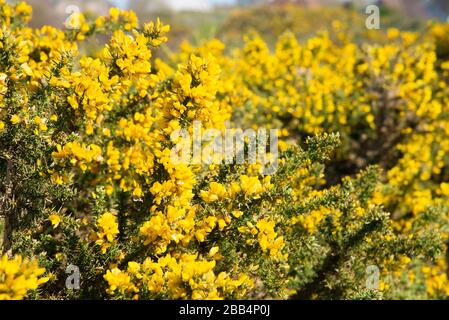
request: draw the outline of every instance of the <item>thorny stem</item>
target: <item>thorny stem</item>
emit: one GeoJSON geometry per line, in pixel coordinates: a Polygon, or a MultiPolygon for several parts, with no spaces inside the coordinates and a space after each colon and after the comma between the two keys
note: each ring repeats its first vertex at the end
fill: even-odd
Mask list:
{"type": "Polygon", "coordinates": [[[12,185],[12,181],[11,177],[13,168],[13,164],[11,158],[6,160],[7,163],[5,185],[5,194],[2,199],[2,203],[1,207],[2,211],[0,215],[4,216],[4,221],[3,242],[2,244],[3,248],[3,252],[6,253],[10,249],[11,245],[11,236],[13,228],[12,223],[13,225],[14,201],[14,197],[12,185]]]}

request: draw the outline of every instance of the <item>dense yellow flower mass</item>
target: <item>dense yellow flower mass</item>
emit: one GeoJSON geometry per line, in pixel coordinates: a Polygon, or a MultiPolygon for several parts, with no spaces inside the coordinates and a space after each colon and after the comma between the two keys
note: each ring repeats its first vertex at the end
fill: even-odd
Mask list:
{"type": "Polygon", "coordinates": [[[0,260],[0,300],[19,300],[24,298],[29,290],[36,290],[38,286],[47,282],[49,277],[43,277],[45,269],[39,267],[36,261],[31,261],[24,259],[20,256],[16,256],[10,260],[5,254],[0,260]]]}
{"type": "MultiPolygon", "coordinates": [[[[444,56],[443,26],[433,25],[422,40],[417,34],[391,29],[386,33],[387,43],[357,43],[340,33],[337,41],[325,33],[301,41],[291,32],[283,33],[273,48],[256,32],[245,36],[243,46],[230,51],[217,39],[196,47],[183,43],[180,52],[166,57],[157,50],[168,41],[169,27],[158,20],[140,26],[135,13],[113,8],[108,15],[91,20],[79,13],[63,31],[49,26],[34,30],[27,26],[32,9],[24,3],[10,5],[0,0],[0,171],[1,188],[5,190],[7,220],[12,226],[8,247],[13,253],[37,257],[54,277],[42,278],[44,270],[28,260],[3,258],[0,267],[0,298],[22,298],[45,281],[53,294],[69,297],[61,287],[67,262],[78,266],[83,273],[83,289],[73,294],[80,298],[159,299],[301,298],[344,299],[377,298],[446,298],[449,286],[442,252],[448,233],[449,184],[448,103],[449,58],[444,56]],[[197,136],[195,124],[221,132],[230,127],[246,129],[280,128],[279,155],[278,171],[264,176],[261,163],[208,163],[204,154],[188,163],[173,161],[173,151],[180,131],[197,136]],[[107,35],[107,43],[93,55],[79,52],[84,40],[99,34],[107,35]],[[366,288],[366,267],[376,264],[383,278],[378,288],[366,288]]],[[[35,291],[36,298],[49,298],[46,292],[35,291]]]]}
{"type": "Polygon", "coordinates": [[[148,258],[141,264],[134,262],[129,262],[126,271],[122,271],[116,268],[107,272],[104,277],[110,286],[109,290],[113,295],[116,291],[125,297],[139,298],[139,292],[146,291],[159,295],[164,292],[174,299],[184,298],[189,297],[196,300],[201,299],[217,300],[223,298],[223,292],[230,294],[236,299],[245,295],[247,289],[253,287],[253,282],[245,275],[241,275],[235,279],[230,278],[225,272],[215,275],[213,271],[216,264],[214,260],[211,261],[198,259],[197,255],[182,254],[178,259],[169,255],[160,258],[155,262],[148,258]]]}
{"type": "Polygon", "coordinates": [[[96,243],[102,247],[102,252],[105,253],[111,242],[113,242],[116,236],[119,232],[118,228],[118,224],[115,216],[108,212],[100,216],[98,220],[98,223],[100,231],[97,234],[97,238],[96,243]]]}

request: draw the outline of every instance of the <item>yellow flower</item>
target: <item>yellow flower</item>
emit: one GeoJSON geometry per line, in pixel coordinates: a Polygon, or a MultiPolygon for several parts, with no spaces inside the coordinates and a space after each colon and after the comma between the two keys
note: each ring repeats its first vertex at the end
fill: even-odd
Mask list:
{"type": "Polygon", "coordinates": [[[113,268],[115,269],[108,270],[104,276],[104,279],[108,282],[109,286],[108,292],[112,294],[117,290],[119,293],[132,292],[138,292],[138,289],[131,283],[131,277],[127,273],[122,271],[117,268],[113,268]]]}
{"type": "Polygon", "coordinates": [[[39,125],[39,130],[44,132],[48,130],[48,128],[46,124],[42,123],[39,125]]]}
{"type": "Polygon", "coordinates": [[[42,121],[40,117],[39,116],[35,116],[34,119],[34,123],[38,125],[41,124],[42,121]]]}
{"type": "Polygon", "coordinates": [[[441,193],[445,196],[449,196],[449,183],[441,183],[440,187],[441,189],[441,193]]]}
{"type": "Polygon", "coordinates": [[[240,218],[243,214],[243,212],[239,210],[234,210],[232,213],[232,215],[236,218],[240,218]]]}
{"type": "Polygon", "coordinates": [[[141,267],[139,263],[131,261],[129,262],[128,263],[128,267],[127,271],[132,274],[136,274],[140,271],[141,267]]]}
{"type": "Polygon", "coordinates": [[[219,247],[217,246],[213,247],[212,247],[209,252],[209,257],[213,257],[214,255],[218,253],[219,249],[219,247]]]}
{"type": "Polygon", "coordinates": [[[101,245],[102,247],[102,251],[104,254],[110,245],[114,240],[116,236],[119,232],[118,226],[117,219],[112,213],[108,212],[98,217],[97,223],[99,228],[99,232],[97,232],[97,237],[96,244],[101,245]]]}
{"type": "Polygon", "coordinates": [[[37,261],[31,261],[24,259],[20,256],[16,256],[10,260],[5,254],[0,260],[0,300],[19,300],[24,298],[29,290],[36,290],[39,285],[46,283],[50,278],[41,276],[45,273],[45,268],[39,268],[37,261]]]}
{"type": "Polygon", "coordinates": [[[19,116],[17,115],[13,115],[10,120],[12,121],[10,122],[14,125],[18,124],[18,122],[19,124],[21,120],[19,116]]]}
{"type": "Polygon", "coordinates": [[[449,70],[449,61],[446,61],[441,64],[441,68],[445,70],[449,70]]]}
{"type": "Polygon", "coordinates": [[[15,7],[15,12],[19,15],[31,15],[33,10],[31,6],[24,2],[19,2],[15,7]]]}
{"type": "Polygon", "coordinates": [[[27,76],[33,76],[33,72],[32,70],[27,63],[23,63],[21,66],[22,69],[27,76]]]}
{"type": "Polygon", "coordinates": [[[79,105],[77,100],[75,96],[74,95],[67,97],[67,100],[71,107],[76,110],[79,108],[79,105]]]}
{"type": "Polygon", "coordinates": [[[275,222],[267,219],[262,219],[257,222],[256,226],[258,230],[258,241],[261,248],[263,252],[269,251],[271,257],[278,259],[281,255],[281,250],[284,248],[285,244],[282,236],[278,237],[275,231],[275,222]]]}
{"type": "Polygon", "coordinates": [[[212,182],[209,186],[209,190],[207,191],[201,191],[201,196],[206,203],[211,203],[225,198],[227,194],[226,190],[222,184],[216,182],[212,182]]]}
{"type": "Polygon", "coordinates": [[[108,185],[105,187],[105,191],[107,195],[112,195],[113,191],[114,191],[114,187],[112,185],[108,185]]]}
{"type": "Polygon", "coordinates": [[[243,192],[248,196],[254,196],[256,199],[263,191],[264,193],[264,189],[261,183],[257,177],[248,177],[247,175],[244,175],[240,176],[240,185],[243,192]]]}
{"type": "Polygon", "coordinates": [[[120,10],[121,9],[117,8],[113,7],[114,8],[110,8],[109,13],[110,16],[112,21],[118,21],[120,10]]]}
{"type": "Polygon", "coordinates": [[[50,215],[48,219],[51,223],[54,229],[58,227],[61,221],[61,217],[60,216],[56,214],[51,214],[53,215],[50,215]]]}

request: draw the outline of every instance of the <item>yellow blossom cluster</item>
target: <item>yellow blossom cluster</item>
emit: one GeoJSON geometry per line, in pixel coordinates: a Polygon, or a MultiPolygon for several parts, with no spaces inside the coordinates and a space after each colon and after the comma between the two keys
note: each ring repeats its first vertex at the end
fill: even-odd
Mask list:
{"type": "Polygon", "coordinates": [[[113,294],[117,292],[122,295],[135,298],[139,298],[139,293],[143,291],[149,291],[157,296],[165,292],[171,297],[177,299],[183,299],[188,298],[195,299],[210,299],[215,300],[223,298],[223,292],[226,292],[236,298],[244,296],[248,288],[253,286],[252,280],[243,274],[240,275],[234,279],[224,272],[220,272],[217,276],[214,272],[215,260],[210,261],[199,258],[197,254],[183,254],[177,258],[169,254],[161,257],[156,262],[149,258],[140,264],[136,262],[129,262],[127,269],[123,271],[117,268],[107,271],[104,277],[109,285],[109,291],[113,294]]]}
{"type": "Polygon", "coordinates": [[[9,259],[7,255],[3,255],[0,260],[0,300],[19,300],[24,298],[30,290],[36,290],[38,286],[47,282],[49,278],[41,276],[45,273],[45,269],[39,267],[36,261],[30,261],[19,256],[9,259]]]}
{"type": "MultiPolygon", "coordinates": [[[[433,207],[449,204],[438,186],[447,181],[448,151],[447,112],[444,107],[448,103],[447,74],[445,67],[448,56],[444,53],[446,24],[431,25],[427,39],[421,40],[418,33],[402,32],[397,29],[389,29],[385,35],[388,43],[358,44],[345,37],[335,41],[325,33],[300,42],[292,32],[286,32],[277,41],[272,51],[259,34],[254,33],[244,38],[244,46],[226,55],[224,47],[214,40],[196,49],[184,44],[181,58],[192,52],[213,51],[217,56],[229,84],[222,91],[222,101],[232,100],[237,107],[233,112],[233,121],[249,126],[263,127],[275,125],[289,130],[283,138],[288,142],[322,132],[340,132],[343,145],[339,148],[333,174],[344,172],[339,178],[330,177],[329,181],[335,181],[347,174],[353,174],[373,163],[384,169],[383,186],[378,189],[376,203],[385,205],[390,210],[398,228],[405,234],[411,231],[424,213],[433,207]]],[[[293,219],[312,234],[326,215],[318,210],[293,219]]],[[[441,227],[449,221],[445,215],[441,227]]],[[[448,233],[442,232],[439,236],[446,238],[448,233]]]]}
{"type": "Polygon", "coordinates": [[[108,212],[99,217],[98,221],[98,225],[100,230],[97,234],[97,238],[96,243],[102,247],[102,252],[106,252],[107,248],[109,247],[111,242],[113,242],[117,234],[119,233],[117,219],[112,213],[108,212]]]}
{"type": "MultiPolygon", "coordinates": [[[[214,299],[311,297],[360,298],[367,263],[378,264],[384,274],[415,276],[417,266],[428,268],[423,270],[429,298],[446,291],[448,279],[443,275],[444,264],[422,258],[439,254],[437,242],[447,239],[449,197],[448,116],[444,107],[448,102],[447,74],[435,41],[442,33],[436,29],[423,41],[414,33],[389,29],[386,44],[359,44],[340,34],[337,41],[325,33],[300,41],[293,32],[283,33],[273,48],[256,32],[245,36],[243,46],[230,51],[217,39],[196,47],[184,43],[180,52],[165,58],[159,47],[168,41],[169,27],[158,20],[141,26],[134,12],[112,8],[108,15],[92,20],[82,14],[72,17],[65,31],[50,27],[35,29],[26,26],[32,10],[23,3],[12,5],[0,0],[0,172],[1,186],[10,209],[27,218],[19,221],[9,244],[11,251],[40,257],[57,279],[46,284],[58,293],[67,256],[77,261],[86,273],[85,284],[96,298],[139,299],[214,299]],[[280,128],[279,154],[266,154],[279,160],[278,172],[263,176],[260,163],[207,163],[204,153],[189,163],[177,163],[172,156],[180,131],[195,137],[198,121],[204,130],[214,129],[220,132],[228,128],[280,128]],[[96,54],[84,54],[78,48],[88,37],[104,34],[108,39],[96,54]],[[370,164],[380,166],[380,182],[370,164]]],[[[22,298],[47,280],[34,261],[3,258],[0,264],[0,297],[22,298]]],[[[369,293],[388,295],[392,285],[385,282],[379,290],[369,293]]]]}

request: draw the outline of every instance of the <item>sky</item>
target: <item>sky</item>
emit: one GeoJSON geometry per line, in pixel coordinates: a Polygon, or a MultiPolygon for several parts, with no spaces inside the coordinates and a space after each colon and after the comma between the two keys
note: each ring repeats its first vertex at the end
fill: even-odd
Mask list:
{"type": "MultiPolygon", "coordinates": [[[[171,4],[174,9],[186,9],[199,8],[197,9],[206,8],[216,4],[232,4],[236,2],[236,0],[168,0],[171,4]]],[[[133,1],[131,0],[113,0],[111,1],[120,7],[126,7],[128,1],[133,1]]]]}

